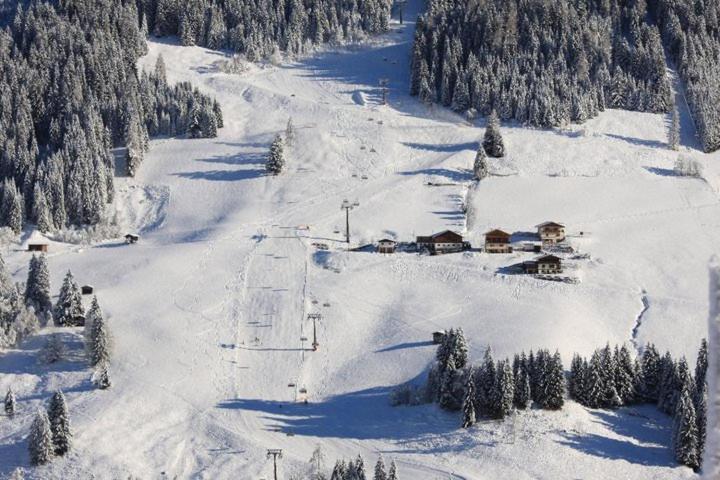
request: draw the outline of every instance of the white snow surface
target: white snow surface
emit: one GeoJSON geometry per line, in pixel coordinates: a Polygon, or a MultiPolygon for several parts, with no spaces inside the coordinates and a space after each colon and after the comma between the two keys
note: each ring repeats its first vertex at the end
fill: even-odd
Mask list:
{"type": "MultiPolygon", "coordinates": [[[[119,179],[116,208],[123,227],[141,233],[141,242],[128,247],[119,239],[83,247],[52,243],[49,258],[54,294],[70,268],[80,283],[94,285],[114,337],[113,387],[106,392],[91,388],[79,333],[65,329],[71,356],[53,367],[38,366],[33,359],[49,329],[0,357],[0,393],[13,385],[21,411],[15,419],[0,421],[0,474],[29,465],[25,440],[34,412],[60,387],[67,397],[75,434],[73,452],[45,467],[28,469],[28,478],[272,478],[267,448],[282,448],[281,479],[304,468],[316,444],[321,444],[329,460],[362,454],[370,467],[380,453],[397,461],[402,479],[696,478],[691,470],[675,465],[670,448],[670,420],[652,407],[593,412],[569,401],[560,412],[529,411],[503,423],[484,421],[469,430],[459,429],[459,415],[440,411],[435,405],[390,408],[386,397],[392,386],[408,381],[420,382],[435,350],[429,341],[434,329],[463,326],[475,360],[489,344],[498,358],[533,348],[559,349],[567,365],[573,352],[587,354],[609,342],[638,346],[650,341],[694,362],[700,339],[707,335],[707,260],[720,250],[720,156],[698,153],[686,107],[682,111],[684,152],[705,164],[704,179],[679,178],[671,171],[677,153],[665,149],[667,116],[609,110],[583,125],[561,130],[535,130],[513,125],[502,127],[509,156],[492,164],[494,174],[476,187],[469,171],[484,127],[438,107],[427,108],[407,95],[409,53],[414,25],[394,23],[391,33],[362,45],[326,48],[309,57],[236,75],[221,73],[216,66],[227,54],[153,39],[139,66],[150,69],[162,52],[171,81],[188,80],[221,102],[226,123],[216,139],[156,139],[136,179],[119,179]],[[448,228],[462,233],[477,247],[491,227],[522,232],[545,220],[563,221],[583,258],[568,261],[568,275],[580,279],[577,284],[551,282],[505,273],[504,267],[533,257],[525,253],[491,256],[477,252],[436,257],[345,251],[343,199],[360,202],[350,213],[353,247],[386,237],[407,241],[448,228]],[[276,178],[264,174],[264,158],[273,137],[284,130],[289,116],[297,128],[297,141],[286,149],[288,170],[276,178]],[[318,352],[307,351],[313,331],[307,313],[320,312],[318,352]],[[390,105],[380,105],[379,79],[390,78],[390,105]],[[308,404],[295,403],[291,383],[307,389],[308,404]],[[315,251],[315,242],[328,243],[329,252],[315,251]]],[[[18,282],[26,278],[28,255],[12,244],[3,253],[18,282]]]]}

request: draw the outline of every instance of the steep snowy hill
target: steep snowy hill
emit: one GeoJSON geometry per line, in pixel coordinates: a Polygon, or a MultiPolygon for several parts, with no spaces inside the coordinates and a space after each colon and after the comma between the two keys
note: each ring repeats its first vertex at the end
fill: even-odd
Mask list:
{"type": "MultiPolygon", "coordinates": [[[[435,352],[429,341],[434,329],[463,326],[475,360],[489,344],[499,358],[529,348],[559,348],[567,365],[573,352],[587,354],[607,341],[639,345],[647,341],[693,359],[707,322],[707,258],[720,251],[719,157],[691,152],[706,165],[706,180],[681,178],[671,173],[676,154],[664,149],[666,117],[610,110],[584,125],[560,131],[503,127],[509,156],[492,164],[494,175],[476,187],[469,172],[483,129],[443,109],[424,107],[406,94],[413,23],[393,24],[390,34],[363,45],[323,50],[309,58],[277,66],[252,66],[243,74],[221,73],[222,52],[153,41],[140,66],[149,70],[162,53],[170,82],[189,80],[221,101],[226,122],[217,139],[155,139],[136,180],[119,180],[119,210],[124,227],[141,231],[141,242],[130,247],[118,240],[83,246],[52,243],[49,258],[54,292],[69,268],[81,283],[94,284],[114,335],[113,388],[104,392],[91,388],[75,336],[71,358],[50,368],[33,364],[40,337],[0,357],[0,392],[13,385],[23,410],[13,422],[0,422],[0,472],[28,465],[25,437],[34,412],[57,387],[66,392],[76,436],[71,455],[28,473],[30,478],[270,478],[267,448],[283,448],[282,479],[305,466],[316,444],[321,444],[330,460],[362,454],[370,465],[379,453],[397,460],[402,478],[694,478],[692,471],[676,465],[669,450],[670,420],[652,408],[592,412],[571,402],[560,412],[531,411],[504,423],[484,421],[471,430],[458,430],[459,419],[432,406],[390,408],[386,396],[392,386],[421,376],[435,352]],[[463,233],[477,246],[492,226],[522,232],[547,219],[565,222],[582,256],[569,262],[576,284],[549,282],[506,273],[508,266],[533,257],[524,253],[496,256],[474,253],[433,257],[402,253],[391,255],[346,251],[342,202],[346,199],[360,203],[350,214],[352,246],[389,236],[402,241],[448,228],[463,233]],[[278,177],[265,176],[264,159],[273,136],[283,131],[290,116],[298,139],[287,150],[287,171],[278,177]],[[308,350],[313,328],[308,313],[320,313],[317,353],[308,350]],[[389,79],[390,105],[381,105],[380,78],[389,79]],[[294,403],[301,387],[310,403],[294,403]],[[318,251],[312,243],[327,243],[329,251],[318,251]]],[[[4,253],[18,281],[25,278],[28,256],[13,245],[4,253]]],[[[682,113],[686,152],[693,148],[687,111],[682,113]]],[[[410,19],[421,2],[410,2],[410,19]]]]}

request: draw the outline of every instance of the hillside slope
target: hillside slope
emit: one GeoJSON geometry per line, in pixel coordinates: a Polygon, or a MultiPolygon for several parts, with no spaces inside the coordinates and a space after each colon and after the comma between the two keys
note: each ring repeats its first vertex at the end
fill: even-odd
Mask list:
{"type": "MultiPolygon", "coordinates": [[[[489,344],[499,358],[529,348],[558,348],[567,363],[575,350],[586,355],[606,342],[652,343],[692,359],[707,325],[707,257],[720,249],[719,157],[696,154],[706,165],[707,181],[674,177],[671,170],[676,154],[664,149],[665,116],[608,110],[585,125],[568,130],[530,130],[511,125],[503,129],[510,156],[492,166],[497,174],[476,187],[468,172],[483,130],[442,109],[425,108],[406,94],[413,25],[393,22],[390,34],[363,45],[321,51],[311,57],[279,67],[256,67],[241,75],[222,74],[215,63],[226,58],[221,52],[152,41],[140,67],[150,69],[162,52],[170,82],[189,80],[221,102],[226,122],[217,139],[156,139],[136,180],[120,180],[121,211],[127,228],[142,230],[141,243],[129,247],[116,240],[86,247],[52,244],[49,261],[55,289],[69,267],[81,282],[94,284],[114,335],[113,388],[105,392],[91,389],[82,359],[75,356],[51,369],[33,364],[40,337],[0,358],[0,392],[12,384],[23,409],[17,420],[0,423],[0,473],[28,464],[24,438],[34,410],[58,387],[66,391],[76,435],[72,455],[29,473],[28,478],[258,478],[270,476],[266,448],[283,448],[283,478],[304,466],[317,442],[331,459],[362,454],[370,465],[378,453],[397,460],[402,478],[695,478],[691,471],[676,465],[669,450],[670,420],[650,408],[612,412],[590,411],[571,402],[560,412],[531,411],[505,423],[483,422],[472,430],[459,430],[459,419],[432,406],[391,408],[386,395],[392,386],[420,377],[434,353],[429,334],[437,328],[464,327],[475,360],[489,344]],[[477,246],[490,226],[523,231],[549,219],[566,222],[578,248],[590,257],[570,262],[579,285],[554,283],[502,273],[504,267],[530,257],[520,253],[507,257],[474,253],[437,257],[346,252],[343,239],[345,216],[339,207],[344,199],[360,202],[350,215],[353,246],[388,236],[402,240],[448,228],[463,232],[477,246]],[[288,170],[279,177],[264,176],[264,156],[274,135],[282,131],[292,115],[298,138],[287,150],[288,170]],[[305,315],[320,311],[318,352],[307,351],[313,328],[305,315]],[[379,78],[389,78],[390,105],[380,105],[379,78]],[[308,405],[297,403],[291,383],[307,390],[308,405]],[[328,243],[329,252],[317,252],[312,243],[328,243]],[[642,315],[644,297],[650,306],[642,315]]],[[[11,247],[6,256],[18,281],[24,279],[28,255],[11,247]]],[[[405,17],[414,18],[419,2],[411,2],[405,17]]]]}

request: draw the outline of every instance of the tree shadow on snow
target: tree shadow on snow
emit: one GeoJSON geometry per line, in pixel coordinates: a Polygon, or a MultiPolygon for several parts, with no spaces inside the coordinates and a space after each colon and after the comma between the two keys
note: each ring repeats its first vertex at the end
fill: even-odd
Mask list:
{"type": "Polygon", "coordinates": [[[667,144],[663,142],[655,140],[651,140],[635,138],[617,134],[609,134],[609,133],[605,136],[616,139],[621,140],[634,145],[647,147],[652,148],[666,148],[667,144]]]}
{"type": "Polygon", "coordinates": [[[228,182],[247,180],[258,178],[266,175],[266,171],[258,169],[251,169],[249,170],[213,170],[189,172],[182,172],[174,173],[173,175],[178,177],[196,180],[221,181],[228,182]]]}
{"type": "Polygon", "coordinates": [[[653,167],[644,166],[643,168],[647,171],[651,173],[659,176],[670,177],[678,177],[677,173],[672,169],[667,169],[663,168],[653,167]]]}
{"type": "Polygon", "coordinates": [[[671,434],[669,424],[670,420],[652,407],[641,407],[637,409],[622,409],[615,411],[592,411],[595,421],[622,438],[610,438],[599,434],[570,432],[561,434],[564,438],[560,443],[593,456],[616,460],[624,460],[630,463],[643,465],[671,467],[676,465],[669,447],[671,434]]]}
{"type": "Polygon", "coordinates": [[[453,170],[444,168],[428,168],[412,171],[407,171],[397,172],[401,175],[405,176],[420,175],[437,176],[444,177],[450,180],[457,182],[467,181],[472,179],[472,175],[470,172],[466,171],[453,170]]]}
{"type": "Polygon", "coordinates": [[[65,348],[65,353],[62,359],[49,365],[39,362],[40,353],[50,335],[35,335],[25,340],[18,348],[7,351],[0,356],[0,374],[31,375],[40,375],[51,372],[78,372],[88,368],[84,353],[84,347],[82,338],[79,334],[69,331],[54,332],[60,337],[65,348]]]}
{"type": "Polygon", "coordinates": [[[219,403],[218,408],[233,409],[261,412],[268,431],[275,431],[296,435],[331,438],[345,438],[362,440],[373,439],[393,439],[408,442],[419,441],[433,437],[445,437],[458,430],[458,413],[443,412],[434,405],[425,405],[414,407],[393,407],[389,405],[388,395],[391,387],[377,387],[330,397],[321,402],[299,403],[291,403],[253,399],[236,399],[219,403]]]}
{"type": "Polygon", "coordinates": [[[403,145],[415,149],[429,151],[443,153],[455,153],[467,150],[475,151],[479,148],[477,142],[471,142],[455,144],[428,144],[409,142],[403,142],[403,145]]]}

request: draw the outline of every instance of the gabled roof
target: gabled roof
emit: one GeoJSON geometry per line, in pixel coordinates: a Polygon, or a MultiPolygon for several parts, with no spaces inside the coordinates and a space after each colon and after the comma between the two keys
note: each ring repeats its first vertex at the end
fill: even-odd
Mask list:
{"type": "Polygon", "coordinates": [[[559,264],[561,263],[561,259],[559,257],[552,255],[547,255],[540,257],[535,260],[538,263],[548,263],[559,264]]]}
{"type": "Polygon", "coordinates": [[[398,243],[394,240],[390,239],[382,239],[377,241],[379,242],[377,243],[394,243],[392,244],[398,243]]]}
{"type": "Polygon", "coordinates": [[[536,228],[549,227],[560,227],[564,229],[565,225],[552,221],[548,221],[542,223],[538,225],[536,225],[536,228]]]}
{"type": "Polygon", "coordinates": [[[448,234],[454,235],[461,238],[463,237],[459,234],[450,230],[446,230],[432,235],[431,238],[435,239],[436,238],[448,234]]]}
{"type": "Polygon", "coordinates": [[[490,231],[489,231],[484,234],[486,236],[504,236],[509,237],[512,235],[508,233],[499,229],[494,229],[490,231]]]}

